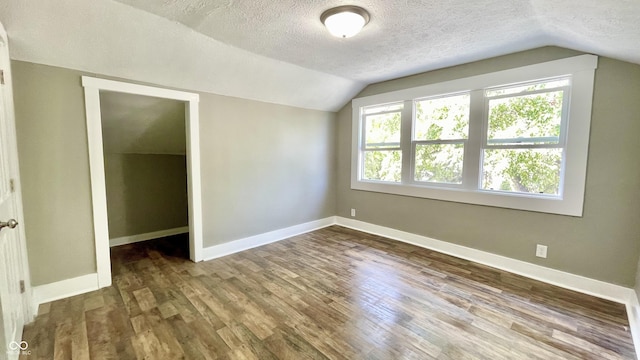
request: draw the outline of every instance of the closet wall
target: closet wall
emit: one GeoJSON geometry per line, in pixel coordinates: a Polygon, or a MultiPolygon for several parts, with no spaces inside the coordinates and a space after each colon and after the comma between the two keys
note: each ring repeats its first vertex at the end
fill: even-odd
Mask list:
{"type": "Polygon", "coordinates": [[[108,92],[102,92],[100,96],[103,134],[105,175],[110,240],[119,239],[114,243],[121,243],[124,237],[138,236],[160,231],[184,228],[188,227],[188,203],[186,161],[185,104],[177,101],[136,95],[108,92]]]}
{"type": "Polygon", "coordinates": [[[105,154],[105,170],[107,201],[109,217],[109,230],[110,238],[115,238],[138,235],[163,230],[178,228],[188,226],[188,205],[186,165],[186,157],[182,155],[150,154],[112,154],[105,154]]]}

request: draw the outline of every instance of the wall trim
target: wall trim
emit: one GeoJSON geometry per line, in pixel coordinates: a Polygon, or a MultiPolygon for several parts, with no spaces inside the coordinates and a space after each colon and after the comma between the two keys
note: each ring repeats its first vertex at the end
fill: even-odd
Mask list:
{"type": "Polygon", "coordinates": [[[109,242],[110,247],[113,247],[128,244],[159,238],[181,234],[188,233],[190,228],[187,226],[175,228],[162,230],[146,233],[126,236],[115,238],[110,239],[109,242]]]}
{"type": "Polygon", "coordinates": [[[282,240],[295,236],[330,226],[336,224],[336,217],[332,216],[326,218],[292,226],[260,234],[205,248],[203,252],[205,261],[233,254],[242,251],[257,247],[282,240]]]}
{"type": "Polygon", "coordinates": [[[81,76],[84,93],[91,185],[94,237],[96,254],[96,265],[100,288],[110,286],[112,281],[111,274],[110,251],[108,224],[108,216],[106,198],[104,161],[102,131],[102,118],[100,104],[100,91],[109,91],[171,99],[185,102],[185,118],[187,153],[187,186],[189,213],[189,245],[190,259],[195,262],[202,261],[203,240],[202,197],[200,152],[199,115],[199,95],[194,93],[103,79],[86,76],[81,76]]]}
{"type": "MultiPolygon", "coordinates": [[[[475,249],[415,234],[361,221],[338,216],[332,216],[321,219],[248,237],[209,247],[203,249],[203,259],[207,261],[282,240],[333,225],[337,225],[372,234],[436,251],[489,266],[568,289],[620,303],[625,304],[629,321],[631,334],[636,350],[640,349],[640,304],[637,294],[633,289],[549,268],[475,249]]],[[[33,313],[36,314],[40,304],[81,294],[99,289],[98,273],[93,273],[48,284],[33,287],[33,313]]],[[[113,240],[145,236],[152,234],[189,229],[185,227],[119,238],[113,240]]]]}
{"type": "Polygon", "coordinates": [[[85,293],[99,289],[98,276],[97,272],[77,277],[42,285],[35,286],[32,288],[33,294],[33,313],[37,314],[39,305],[45,303],[85,293]]]}
{"type": "Polygon", "coordinates": [[[640,349],[640,305],[637,294],[633,289],[561,271],[487,252],[411,233],[344,217],[336,216],[336,225],[384,237],[436,251],[496,268],[571,290],[620,303],[625,304],[629,321],[631,335],[637,353],[640,349]]]}
{"type": "Polygon", "coordinates": [[[431,238],[411,233],[343,217],[337,217],[336,221],[338,225],[404,242],[496,268],[561,287],[612,301],[625,304],[629,303],[633,290],[629,288],[565,272],[519,260],[431,238]]]}
{"type": "Polygon", "coordinates": [[[631,291],[633,292],[630,296],[629,302],[626,305],[626,309],[628,316],[631,334],[635,346],[636,352],[636,358],[640,358],[640,354],[637,353],[640,351],[640,304],[638,299],[638,295],[635,291],[631,291]]]}

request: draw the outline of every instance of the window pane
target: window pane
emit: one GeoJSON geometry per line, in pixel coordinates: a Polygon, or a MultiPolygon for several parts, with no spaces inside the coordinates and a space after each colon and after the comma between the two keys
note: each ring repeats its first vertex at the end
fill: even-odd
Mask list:
{"type": "Polygon", "coordinates": [[[558,144],[559,140],[562,115],[563,91],[550,92],[489,100],[489,113],[488,144],[492,145],[511,144],[558,144]]]}
{"type": "Polygon", "coordinates": [[[469,94],[458,95],[440,98],[428,99],[416,101],[416,114],[414,134],[414,140],[446,140],[467,139],[468,135],[469,116],[470,98],[469,94]]]}
{"type": "Polygon", "coordinates": [[[561,79],[557,79],[540,83],[527,84],[510,87],[497,88],[493,89],[489,89],[485,92],[487,97],[492,97],[496,96],[512,94],[516,94],[524,92],[531,91],[546,89],[552,89],[569,85],[569,78],[565,78],[561,79]]]}
{"type": "Polygon", "coordinates": [[[365,148],[379,148],[400,147],[400,137],[401,115],[399,112],[374,115],[367,115],[365,118],[365,148]]]}
{"type": "Polygon", "coordinates": [[[562,149],[496,149],[494,150],[484,150],[482,177],[482,188],[486,190],[494,190],[524,193],[541,193],[553,195],[559,195],[560,174],[562,159],[562,149]]]}
{"type": "Polygon", "coordinates": [[[462,177],[464,148],[463,144],[416,144],[415,174],[415,181],[462,184],[462,177]]]}
{"type": "Polygon", "coordinates": [[[364,151],[364,170],[363,179],[393,182],[401,182],[401,176],[402,163],[401,156],[401,151],[397,150],[390,150],[386,151],[364,151]]]}

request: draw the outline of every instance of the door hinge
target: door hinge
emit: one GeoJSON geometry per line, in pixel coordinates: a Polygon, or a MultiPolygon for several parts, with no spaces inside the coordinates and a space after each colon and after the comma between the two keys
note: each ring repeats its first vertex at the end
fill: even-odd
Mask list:
{"type": "Polygon", "coordinates": [[[25,293],[25,282],[24,280],[20,280],[20,294],[25,293]]]}
{"type": "Polygon", "coordinates": [[[12,193],[15,192],[15,183],[14,179],[10,179],[10,184],[9,182],[10,188],[10,190],[12,193]]]}
{"type": "Polygon", "coordinates": [[[0,85],[4,85],[5,83],[4,74],[4,70],[0,70],[0,85]]]}

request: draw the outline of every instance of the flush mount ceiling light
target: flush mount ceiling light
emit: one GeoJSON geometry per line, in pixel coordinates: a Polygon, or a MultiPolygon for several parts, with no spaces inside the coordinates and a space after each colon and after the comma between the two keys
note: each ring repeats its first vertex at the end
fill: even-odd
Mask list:
{"type": "Polygon", "coordinates": [[[330,9],[323,12],[320,18],[322,23],[326,26],[329,32],[336,37],[346,38],[351,37],[359,33],[364,26],[370,21],[370,15],[366,10],[357,6],[347,5],[330,9]]]}

